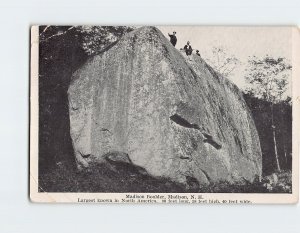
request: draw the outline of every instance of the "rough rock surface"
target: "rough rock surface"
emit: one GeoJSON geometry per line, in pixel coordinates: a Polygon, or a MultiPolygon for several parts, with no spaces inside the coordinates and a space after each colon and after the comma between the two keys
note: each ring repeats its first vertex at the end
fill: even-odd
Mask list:
{"type": "Polygon", "coordinates": [[[191,178],[202,184],[222,180],[233,182],[243,179],[252,181],[256,175],[261,176],[262,165],[260,145],[258,135],[252,117],[238,88],[229,81],[218,74],[199,57],[194,54],[190,59],[173,47],[157,28],[151,27],[142,27],[128,34],[124,37],[110,49],[91,58],[78,70],[74,74],[68,91],[71,133],[77,163],[79,168],[88,167],[90,163],[105,161],[107,154],[114,153],[119,153],[120,161],[127,161],[146,170],[149,175],[167,177],[174,181],[185,183],[191,178]]]}

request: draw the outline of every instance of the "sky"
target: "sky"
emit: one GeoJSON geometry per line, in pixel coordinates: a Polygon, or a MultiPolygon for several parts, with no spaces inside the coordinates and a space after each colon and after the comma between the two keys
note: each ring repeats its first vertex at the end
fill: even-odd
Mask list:
{"type": "Polygon", "coordinates": [[[246,87],[245,76],[245,69],[247,65],[248,57],[254,55],[258,57],[262,57],[267,54],[273,58],[283,57],[292,62],[292,32],[291,27],[242,27],[202,26],[203,27],[195,26],[157,26],[164,35],[169,39],[168,33],[176,32],[177,40],[176,49],[183,48],[187,41],[190,41],[193,49],[197,49],[200,51],[201,57],[207,60],[212,57],[212,47],[222,47],[226,49],[228,53],[233,55],[240,60],[241,64],[239,67],[234,70],[228,78],[234,82],[238,87],[243,89],[246,87]]]}

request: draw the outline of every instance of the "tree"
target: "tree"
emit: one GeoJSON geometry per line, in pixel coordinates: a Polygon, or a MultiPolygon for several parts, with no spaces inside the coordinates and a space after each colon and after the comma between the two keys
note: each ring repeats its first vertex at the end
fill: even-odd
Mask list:
{"type": "Polygon", "coordinates": [[[281,167],[279,161],[278,151],[277,146],[276,127],[274,121],[274,104],[284,101],[284,96],[287,95],[288,80],[292,67],[285,59],[280,57],[276,59],[267,55],[261,59],[255,56],[254,56],[248,60],[248,67],[247,71],[246,80],[250,85],[246,90],[246,92],[251,93],[255,96],[262,99],[266,100],[270,103],[271,119],[271,125],[273,137],[275,159],[276,161],[277,170],[281,172],[281,167]]]}
{"type": "Polygon", "coordinates": [[[230,55],[226,49],[224,47],[220,46],[218,47],[213,47],[212,50],[212,58],[210,59],[208,59],[208,63],[212,66],[213,69],[217,71],[225,77],[228,77],[240,63],[240,62],[234,55],[230,55]]]}
{"type": "Polygon", "coordinates": [[[133,30],[135,27],[121,26],[40,26],[40,33],[39,37],[40,43],[50,43],[51,40],[58,39],[63,39],[67,34],[71,34],[78,39],[80,43],[80,47],[84,50],[87,55],[92,55],[99,52],[103,49],[108,45],[116,41],[127,33],[133,30]]]}

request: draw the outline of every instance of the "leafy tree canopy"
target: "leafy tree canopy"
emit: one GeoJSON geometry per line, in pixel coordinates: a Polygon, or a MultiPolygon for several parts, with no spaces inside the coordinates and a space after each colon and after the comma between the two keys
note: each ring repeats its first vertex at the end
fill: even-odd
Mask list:
{"type": "Polygon", "coordinates": [[[246,92],[251,93],[255,96],[259,98],[264,99],[270,102],[277,103],[284,100],[290,100],[288,90],[292,67],[286,59],[281,57],[273,58],[267,55],[262,58],[259,58],[255,56],[249,58],[248,62],[248,66],[246,70],[247,74],[246,76],[246,80],[249,84],[248,89],[247,87],[246,92]]]}
{"type": "Polygon", "coordinates": [[[87,55],[92,55],[104,49],[107,45],[117,41],[121,37],[125,34],[133,30],[133,27],[123,26],[40,26],[40,43],[49,43],[53,40],[58,39],[65,39],[68,35],[68,34],[79,40],[81,46],[87,55]]]}

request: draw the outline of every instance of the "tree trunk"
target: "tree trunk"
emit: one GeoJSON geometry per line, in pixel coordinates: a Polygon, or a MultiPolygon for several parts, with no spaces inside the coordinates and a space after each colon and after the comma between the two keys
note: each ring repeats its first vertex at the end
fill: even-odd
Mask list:
{"type": "Polygon", "coordinates": [[[286,165],[286,168],[288,164],[287,163],[287,155],[285,143],[284,144],[284,153],[286,165]]]}
{"type": "MultiPolygon", "coordinates": [[[[288,166],[287,157],[286,140],[287,136],[286,137],[286,132],[284,128],[284,122],[283,118],[284,112],[284,105],[281,105],[280,117],[281,121],[281,135],[283,146],[284,151],[285,163],[285,168],[289,167],[288,166]]],[[[280,98],[281,99],[282,99],[281,95],[280,98]]]]}
{"type": "Polygon", "coordinates": [[[273,136],[274,146],[274,150],[276,161],[277,169],[280,173],[281,170],[279,162],[279,160],[277,148],[277,144],[276,135],[274,121],[273,103],[271,103],[271,111],[272,127],[273,136]]]}

